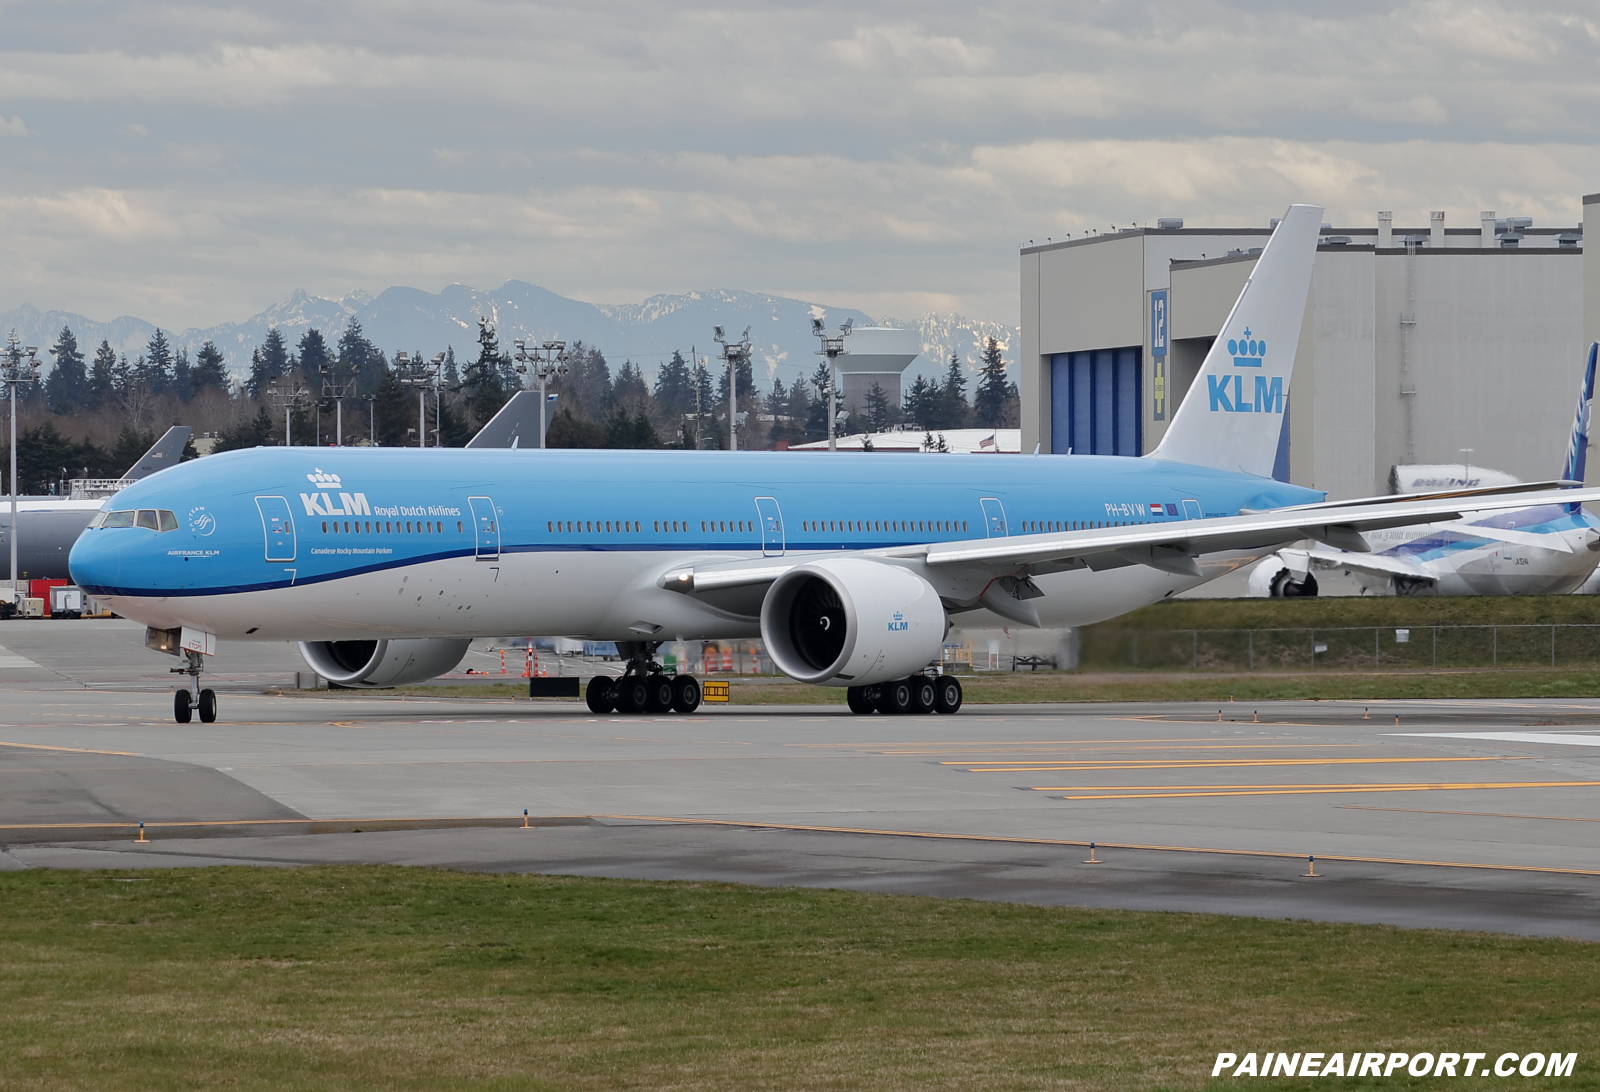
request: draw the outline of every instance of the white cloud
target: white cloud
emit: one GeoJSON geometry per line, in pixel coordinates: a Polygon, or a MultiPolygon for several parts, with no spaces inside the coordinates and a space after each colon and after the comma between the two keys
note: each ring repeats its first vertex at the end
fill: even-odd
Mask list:
{"type": "Polygon", "coordinates": [[[245,316],[300,286],[335,295],[350,286],[491,284],[511,275],[599,301],[719,285],[791,293],[880,312],[945,308],[1014,321],[1017,242],[1174,214],[1196,223],[1263,223],[1292,199],[1327,202],[1334,221],[1365,223],[1382,207],[1403,219],[1446,207],[1453,223],[1475,224],[1479,207],[1576,223],[1579,194],[1600,190],[1600,75],[1593,63],[1600,27],[1588,4],[1438,0],[1312,8],[1237,0],[1017,3],[983,9],[951,1],[753,5],[461,1],[452,5],[249,1],[231,6],[158,0],[86,20],[44,6],[9,12],[0,99],[31,123],[0,116],[0,133],[29,136],[29,156],[0,163],[0,225],[31,257],[0,269],[0,309],[24,301],[102,314],[138,311],[174,327],[245,316]]]}

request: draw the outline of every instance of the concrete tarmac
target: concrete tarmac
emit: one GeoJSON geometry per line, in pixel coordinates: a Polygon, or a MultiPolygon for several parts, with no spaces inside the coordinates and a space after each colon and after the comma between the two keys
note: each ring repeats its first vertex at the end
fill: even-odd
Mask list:
{"type": "Polygon", "coordinates": [[[165,657],[141,648],[142,630],[122,621],[9,622],[0,634],[0,867],[123,867],[224,862],[384,861],[434,866],[827,886],[1048,903],[1289,916],[1600,938],[1600,700],[1274,703],[1257,708],[1176,703],[969,706],[955,717],[858,718],[834,707],[705,707],[693,717],[595,717],[579,704],[342,694],[263,696],[304,667],[286,646],[228,646],[207,679],[223,694],[218,724],[172,724],[165,657]],[[562,825],[523,830],[438,823],[519,823],[522,812],[562,825]],[[1090,840],[1107,864],[1082,865],[1090,840]],[[154,843],[130,843],[141,819],[154,843]],[[1318,878],[1303,876],[1314,853],[1318,878]]]}

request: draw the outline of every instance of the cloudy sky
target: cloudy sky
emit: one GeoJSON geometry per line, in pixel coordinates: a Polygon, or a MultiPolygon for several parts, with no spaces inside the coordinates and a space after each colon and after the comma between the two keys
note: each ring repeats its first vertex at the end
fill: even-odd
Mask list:
{"type": "Polygon", "coordinates": [[[455,281],[488,288],[514,277],[596,303],[717,286],[771,292],[909,318],[929,309],[1015,323],[1018,243],[1182,214],[1192,224],[1264,223],[1292,200],[1327,204],[1334,222],[1367,224],[1379,208],[1412,225],[1441,207],[1453,226],[1476,226],[1479,209],[1534,216],[1536,224],[1576,224],[1582,193],[1600,191],[1600,3],[1404,3],[1112,2],[692,4],[624,1],[532,4],[484,2],[0,3],[0,311],[25,302],[106,319],[128,312],[176,329],[245,318],[300,287],[325,296],[402,284],[433,290],[455,281]]]}

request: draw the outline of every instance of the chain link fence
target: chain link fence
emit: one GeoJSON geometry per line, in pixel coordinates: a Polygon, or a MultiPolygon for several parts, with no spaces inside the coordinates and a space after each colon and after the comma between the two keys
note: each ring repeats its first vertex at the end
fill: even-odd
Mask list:
{"type": "Polygon", "coordinates": [[[1579,667],[1600,664],[1600,624],[1552,624],[1475,626],[1129,630],[1088,627],[1081,631],[1081,669],[1098,670],[1124,668],[1250,671],[1329,669],[1360,670],[1492,667],[1496,668],[1579,667]]]}

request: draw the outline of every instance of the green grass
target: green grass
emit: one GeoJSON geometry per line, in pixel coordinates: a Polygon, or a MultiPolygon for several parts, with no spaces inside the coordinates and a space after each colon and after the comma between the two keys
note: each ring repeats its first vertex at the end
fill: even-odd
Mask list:
{"type": "Polygon", "coordinates": [[[1557,596],[1505,596],[1339,597],[1300,599],[1167,599],[1084,629],[1147,630],[1200,628],[1415,627],[1442,625],[1532,625],[1600,623],[1600,596],[1561,595],[1557,596]]]}
{"type": "MultiPolygon", "coordinates": [[[[379,866],[277,870],[225,868],[127,873],[0,873],[0,1089],[188,1089],[224,1085],[248,1089],[863,1089],[1232,1088],[1208,1076],[1217,1051],[1577,1051],[1575,1076],[1560,1080],[1511,1078],[1517,1089],[1597,1087],[1593,1044],[1600,1040],[1600,946],[1553,940],[1207,916],[1058,909],[822,891],[453,873],[379,866]]],[[[1238,1087],[1368,1087],[1380,1081],[1240,1080],[1238,1087]]],[[[1399,1073],[1384,1088],[1435,1088],[1399,1073]]]]}

